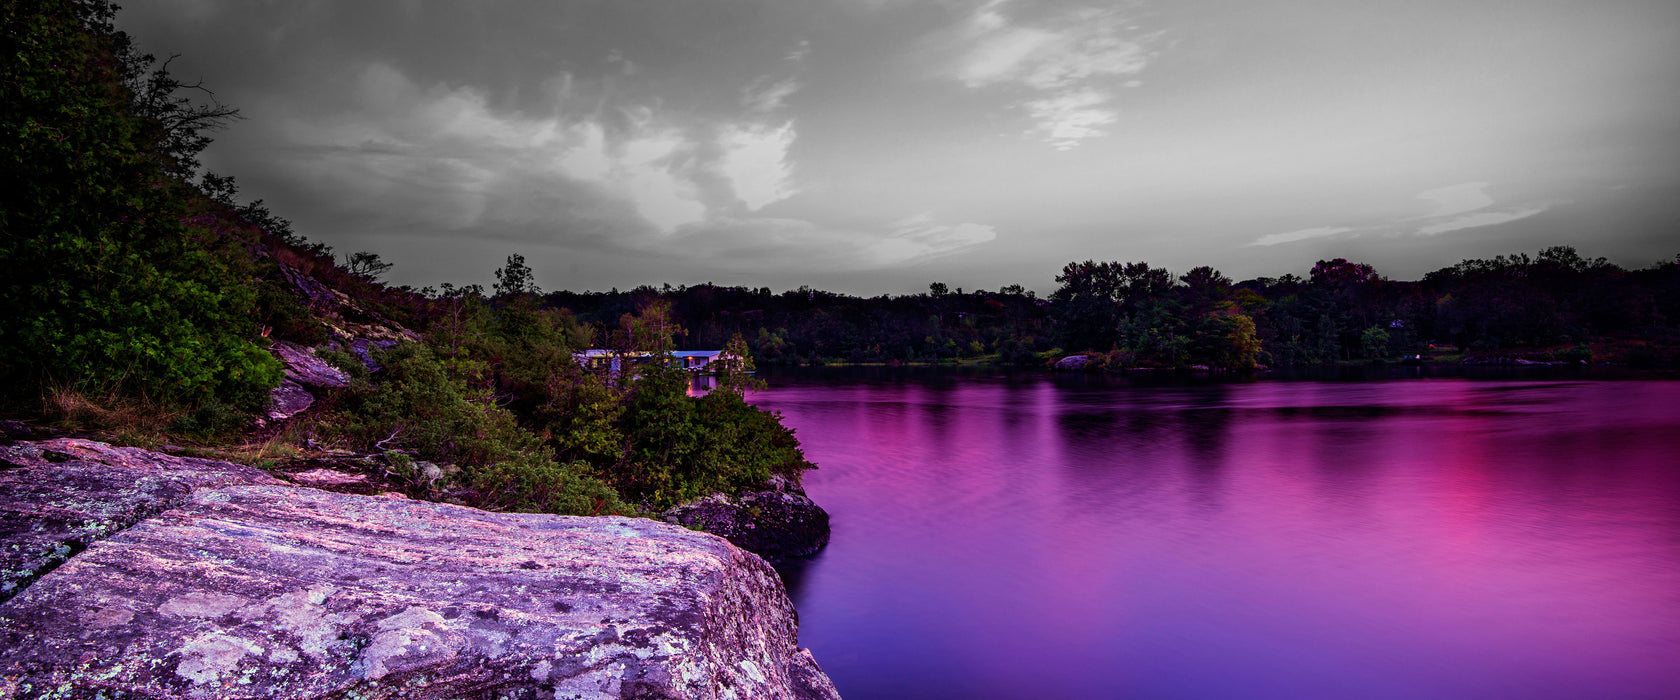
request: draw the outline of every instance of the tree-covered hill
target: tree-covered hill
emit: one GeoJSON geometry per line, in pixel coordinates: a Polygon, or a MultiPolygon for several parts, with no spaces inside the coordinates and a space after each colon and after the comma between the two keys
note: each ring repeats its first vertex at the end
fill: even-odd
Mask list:
{"type": "Polygon", "coordinates": [[[859,298],[804,288],[782,292],[710,284],[603,292],[554,292],[544,297],[547,305],[570,309],[584,322],[607,323],[648,300],[666,300],[688,335],[677,339],[684,347],[715,347],[725,338],[742,334],[760,364],[984,362],[1036,367],[1067,353],[1096,353],[1101,361],[1091,367],[1146,368],[1296,366],[1389,360],[1453,348],[1452,354],[1648,364],[1680,360],[1680,257],[1631,271],[1560,246],[1538,252],[1464,261],[1412,281],[1389,280],[1370,265],[1340,259],[1316,261],[1307,277],[1293,275],[1236,282],[1204,266],[1179,274],[1141,262],[1074,262],[1064,266],[1048,299],[1013,285],[997,290],[964,290],[935,282],[926,294],[859,298]]]}
{"type": "Polygon", "coordinates": [[[664,351],[681,331],[663,305],[650,304],[601,329],[541,303],[521,258],[511,257],[492,296],[476,288],[415,291],[378,282],[389,266],[368,252],[335,259],[330,248],[304,239],[259,202],[240,203],[234,178],[201,171],[197,159],[214,128],[238,116],[201,87],[178,80],[113,25],[116,8],[104,0],[21,0],[0,8],[0,279],[0,397],[7,414],[145,443],[196,441],[271,466],[286,459],[349,455],[409,494],[490,508],[586,514],[654,512],[704,493],[758,489],[775,477],[793,485],[810,465],[779,418],[743,401],[748,365],[729,367],[721,390],[690,397],[688,373],[654,364],[626,377],[587,373],[571,357],[597,341],[617,340],[625,350],[664,351]],[[283,378],[279,354],[325,358],[343,374],[305,412],[253,435],[283,378]]]}

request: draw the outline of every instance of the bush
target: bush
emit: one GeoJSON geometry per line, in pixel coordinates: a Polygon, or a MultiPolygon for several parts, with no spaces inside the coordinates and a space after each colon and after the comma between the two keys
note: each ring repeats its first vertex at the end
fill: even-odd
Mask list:
{"type": "Polygon", "coordinates": [[[121,85],[109,27],[77,15],[91,10],[73,3],[17,2],[0,9],[0,101],[7,105],[0,117],[0,252],[0,342],[0,390],[16,396],[39,395],[42,387],[59,386],[90,394],[112,393],[190,409],[219,403],[245,412],[259,409],[281,377],[280,364],[258,345],[248,237],[195,210],[195,192],[169,175],[174,163],[158,150],[156,125],[130,114],[130,93],[121,85]]]}
{"type": "Polygon", "coordinates": [[[732,493],[759,488],[773,475],[784,475],[796,481],[811,464],[805,459],[791,430],[782,425],[776,415],[747,404],[738,392],[719,389],[699,398],[687,396],[688,374],[682,370],[650,365],[633,381],[622,424],[631,446],[624,461],[607,472],[608,478],[625,494],[657,510],[712,492],[732,493]]]}
{"type": "Polygon", "coordinates": [[[329,421],[331,435],[363,451],[401,450],[418,458],[456,464],[461,468],[442,488],[458,487],[459,500],[475,507],[582,515],[634,513],[611,488],[578,463],[556,464],[552,449],[538,436],[517,425],[513,414],[494,402],[484,365],[468,360],[440,358],[432,348],[416,344],[406,344],[375,354],[385,371],[358,381],[339,397],[339,411],[329,421]]]}
{"type": "Polygon", "coordinates": [[[1557,351],[1553,354],[1556,360],[1561,361],[1575,363],[1592,363],[1594,359],[1594,355],[1590,347],[1587,343],[1581,343],[1569,349],[1557,351]]]}

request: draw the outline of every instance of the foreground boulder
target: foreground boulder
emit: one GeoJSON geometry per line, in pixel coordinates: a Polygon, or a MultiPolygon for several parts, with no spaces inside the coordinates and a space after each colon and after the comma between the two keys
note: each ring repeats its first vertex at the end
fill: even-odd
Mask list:
{"type": "MultiPolygon", "coordinates": [[[[0,605],[0,698],[145,698],[835,698],[834,688],[806,650],[797,647],[795,614],[775,573],[763,560],[716,537],[646,520],[492,513],[456,506],[271,485],[199,485],[184,477],[156,501],[171,506],[92,544],[0,605]]],[[[2,474],[19,484],[48,467],[97,471],[97,464],[63,451],[43,464],[21,456],[2,474]]]]}
{"type": "Polygon", "coordinates": [[[175,456],[80,439],[57,439],[0,446],[0,603],[6,600],[95,541],[100,540],[150,516],[185,503],[196,488],[283,483],[258,469],[224,462],[175,456]]]}

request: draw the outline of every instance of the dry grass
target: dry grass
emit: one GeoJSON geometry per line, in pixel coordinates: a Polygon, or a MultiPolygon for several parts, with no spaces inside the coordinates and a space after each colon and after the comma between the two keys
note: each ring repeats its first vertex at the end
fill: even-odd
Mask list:
{"type": "Polygon", "coordinates": [[[43,398],[42,407],[43,417],[59,428],[75,431],[97,431],[111,433],[124,443],[142,445],[156,443],[169,433],[182,414],[178,409],[166,408],[148,400],[121,396],[111,392],[88,392],[60,387],[49,390],[43,398]]]}
{"type": "Polygon", "coordinates": [[[280,432],[264,439],[235,445],[189,450],[192,455],[249,465],[265,469],[271,469],[282,462],[307,457],[307,450],[302,446],[312,431],[312,426],[300,423],[294,423],[284,427],[280,432]]]}

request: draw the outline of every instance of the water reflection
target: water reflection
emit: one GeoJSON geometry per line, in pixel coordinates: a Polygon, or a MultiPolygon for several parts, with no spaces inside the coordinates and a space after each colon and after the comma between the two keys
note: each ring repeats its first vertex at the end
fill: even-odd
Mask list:
{"type": "Polygon", "coordinates": [[[1680,384],[1655,382],[1487,381],[1447,378],[1376,382],[1134,383],[1095,378],[945,375],[927,384],[900,372],[843,379],[778,378],[753,401],[782,412],[821,469],[807,476],[807,489],[834,516],[833,544],[820,556],[783,572],[802,616],[801,636],[849,698],[1208,697],[1674,697],[1680,691],[1680,522],[1680,384]]]}

